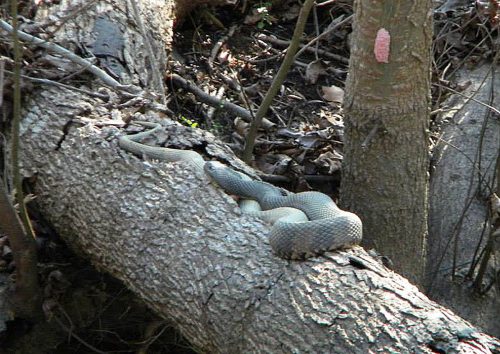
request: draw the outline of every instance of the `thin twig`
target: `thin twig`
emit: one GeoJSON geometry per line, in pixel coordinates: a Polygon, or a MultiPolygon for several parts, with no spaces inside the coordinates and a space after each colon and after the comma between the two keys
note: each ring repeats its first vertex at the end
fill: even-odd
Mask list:
{"type": "MultiPolygon", "coordinates": [[[[172,74],[170,77],[174,85],[181,88],[186,90],[194,94],[199,100],[199,101],[215,107],[225,109],[246,121],[249,122],[252,120],[252,114],[247,110],[233,103],[225,101],[213,96],[207,94],[193,83],[187,80],[176,74],[172,74]]],[[[264,128],[269,128],[275,126],[275,124],[268,120],[264,118],[263,122],[264,128]]]]}
{"type": "MultiPolygon", "coordinates": [[[[349,63],[349,59],[340,55],[334,54],[322,49],[318,49],[317,53],[323,56],[331,59],[336,60],[347,65],[349,63]]],[[[269,36],[262,34],[258,34],[260,35],[256,38],[281,46],[287,46],[291,43],[288,41],[282,40],[269,36]]],[[[308,48],[305,50],[314,54],[316,51],[314,48],[308,48]]],[[[301,47],[303,46],[302,44],[301,47]]]]}
{"type": "Polygon", "coordinates": [[[83,4],[83,6],[78,6],[69,11],[69,13],[65,16],[59,17],[56,21],[52,21],[53,23],[49,22],[49,24],[52,24],[56,27],[48,33],[50,36],[54,36],[67,22],[68,20],[73,19],[80,14],[85,13],[91,7],[100,0],[91,0],[86,3],[83,4]]]}
{"type": "MultiPolygon", "coordinates": [[[[316,37],[308,43],[302,46],[302,47],[297,53],[294,58],[297,59],[303,52],[307,50],[308,51],[313,44],[320,41],[323,38],[342,25],[352,20],[353,19],[353,15],[351,15],[346,18],[342,20],[338,23],[332,26],[316,37]]],[[[313,50],[316,51],[314,52],[320,53],[320,49],[317,48],[313,50]]]]}
{"type": "Polygon", "coordinates": [[[165,321],[154,321],[146,327],[146,332],[145,334],[146,340],[142,342],[143,346],[138,349],[136,353],[139,354],[147,354],[150,346],[160,337],[169,326],[165,321]],[[155,333],[161,326],[162,328],[155,335],[155,333]]]}
{"type": "MultiPolygon", "coordinates": [[[[480,293],[482,290],[482,281],[494,248],[493,245],[493,235],[495,231],[493,228],[490,228],[489,237],[486,244],[479,269],[473,284],[476,291],[480,293]]],[[[488,109],[484,114],[484,118],[481,130],[477,153],[478,167],[478,184],[480,189],[484,181],[484,179],[480,173],[482,162],[482,157],[484,138],[488,123],[492,115],[488,109]]],[[[489,99],[489,103],[493,102],[495,98],[495,91],[494,86],[496,73],[495,69],[499,58],[499,52],[497,51],[491,67],[491,73],[489,99]]],[[[488,223],[491,227],[492,221],[492,217],[491,213],[488,213],[488,219],[485,224],[488,223]]],[[[495,46],[493,38],[489,37],[493,46],[495,46]]],[[[490,195],[493,194],[490,188],[490,195]]],[[[494,170],[496,172],[496,166],[494,170]]],[[[474,257],[472,261],[475,261],[474,257]]],[[[480,243],[478,243],[479,248],[480,243]]]]}
{"type": "Polygon", "coordinates": [[[219,39],[214,46],[211,51],[211,55],[208,59],[208,68],[211,72],[213,69],[213,63],[220,50],[220,49],[225,42],[234,35],[235,32],[237,27],[238,26],[234,25],[229,28],[229,29],[227,34],[219,39]]]}
{"type": "MultiPolygon", "coordinates": [[[[13,102],[11,137],[11,158],[10,162],[12,173],[13,184],[16,192],[16,198],[18,205],[19,215],[22,222],[22,227],[8,197],[8,193],[2,184],[0,193],[2,201],[2,219],[1,228],[7,233],[16,265],[16,294],[14,303],[20,316],[27,318],[38,319],[42,317],[40,291],[38,282],[37,259],[35,236],[26,207],[22,184],[22,178],[19,161],[19,137],[21,114],[21,99],[20,76],[22,56],[21,45],[16,32],[12,33],[14,57],[13,102]]],[[[11,1],[11,12],[14,28],[18,27],[17,12],[17,1],[11,1]]]]}
{"type": "MultiPolygon", "coordinates": [[[[35,239],[35,234],[32,227],[25,204],[21,175],[18,157],[19,151],[19,133],[21,116],[21,97],[20,82],[21,62],[22,58],[21,47],[17,30],[11,32],[13,42],[14,62],[13,109],[11,148],[11,163],[13,183],[16,193],[16,200],[18,204],[19,214],[27,235],[31,239],[35,239]]],[[[17,13],[17,3],[13,0],[11,9],[13,22],[14,27],[10,28],[17,28],[18,24],[17,13]]]]}
{"type": "MultiPolygon", "coordinates": [[[[255,119],[254,112],[250,103],[250,100],[245,90],[244,89],[240,89],[239,92],[242,100],[248,110],[252,116],[251,120],[253,120],[255,119]]],[[[237,81],[240,88],[242,88],[244,87],[238,74],[231,69],[233,71],[237,81]]]]}
{"type": "Polygon", "coordinates": [[[306,0],[302,6],[292,38],[281,66],[255,115],[255,119],[253,120],[246,138],[244,151],[242,156],[244,161],[248,163],[252,157],[255,138],[264,116],[268,110],[273,100],[285,78],[291,65],[292,65],[295,54],[300,44],[300,39],[303,33],[309,12],[314,3],[314,0],[306,0]]]}
{"type": "Polygon", "coordinates": [[[131,3],[135,20],[137,23],[147,51],[149,59],[149,63],[151,67],[151,73],[153,84],[153,89],[158,92],[161,98],[161,103],[165,105],[167,101],[165,94],[165,88],[163,84],[163,79],[160,71],[158,65],[158,58],[156,57],[151,44],[150,39],[147,35],[147,32],[144,25],[137,6],[136,0],[132,0],[131,3]]]}
{"type": "MultiPolygon", "coordinates": [[[[90,96],[99,98],[105,100],[109,99],[109,96],[105,94],[101,94],[96,92],[82,89],[76,87],[51,80],[27,76],[25,75],[21,75],[21,78],[34,82],[44,85],[56,86],[64,88],[78,92],[83,93],[90,96]]],[[[13,71],[5,70],[6,73],[10,75],[14,75],[13,71]]]]}
{"type": "MultiPolygon", "coordinates": [[[[320,36],[320,32],[319,27],[317,12],[317,7],[315,6],[311,9],[313,10],[313,14],[314,26],[315,30],[316,38],[320,36]]],[[[315,51],[314,56],[315,54],[315,60],[317,60],[319,59],[317,51],[319,48],[319,42],[316,42],[315,51]]],[[[295,58],[297,58],[297,54],[301,51],[299,50],[300,51],[296,54],[295,58]]],[[[302,50],[304,47],[301,49],[302,50]]]]}
{"type": "Polygon", "coordinates": [[[494,107],[474,98],[473,96],[469,96],[462,93],[446,86],[442,85],[438,83],[436,83],[432,85],[434,85],[447,90],[455,94],[457,94],[463,97],[473,101],[485,107],[490,109],[494,112],[500,115],[500,110],[494,107]]]}
{"type": "MultiPolygon", "coordinates": [[[[216,108],[212,106],[211,105],[207,111],[207,126],[210,127],[211,127],[213,121],[213,117],[215,113],[216,109],[216,108]]],[[[216,93],[215,97],[221,100],[225,93],[225,88],[224,86],[220,86],[216,93]]]]}
{"type": "Polygon", "coordinates": [[[0,58],[0,107],[2,107],[3,103],[3,89],[5,84],[4,83],[5,62],[5,58],[0,58]]]}
{"type": "Polygon", "coordinates": [[[337,2],[337,0],[326,0],[328,1],[321,2],[317,4],[316,3],[316,7],[320,7],[324,6],[337,2]]]}
{"type": "Polygon", "coordinates": [[[62,322],[57,316],[52,317],[54,318],[61,328],[65,331],[72,337],[92,351],[99,354],[107,354],[107,352],[102,351],[96,348],[89,343],[84,340],[79,336],[73,332],[72,328],[69,328],[65,325],[62,322]]]}

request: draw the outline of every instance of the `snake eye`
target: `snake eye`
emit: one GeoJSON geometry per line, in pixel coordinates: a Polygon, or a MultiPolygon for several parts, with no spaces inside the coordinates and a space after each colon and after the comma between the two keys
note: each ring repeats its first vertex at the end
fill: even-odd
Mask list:
{"type": "Polygon", "coordinates": [[[211,176],[213,177],[217,172],[217,166],[215,162],[211,161],[207,162],[206,162],[204,166],[204,170],[211,176]]]}

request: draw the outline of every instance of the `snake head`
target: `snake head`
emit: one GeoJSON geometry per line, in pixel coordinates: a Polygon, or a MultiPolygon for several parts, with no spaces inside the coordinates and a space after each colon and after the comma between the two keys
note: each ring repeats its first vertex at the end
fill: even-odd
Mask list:
{"type": "Polygon", "coordinates": [[[227,169],[227,167],[221,163],[217,161],[209,161],[205,163],[204,168],[205,173],[209,175],[212,178],[217,181],[217,177],[224,173],[224,169],[227,169]]]}
{"type": "Polygon", "coordinates": [[[230,168],[223,164],[217,161],[207,161],[204,166],[205,173],[214,181],[227,192],[231,194],[238,194],[240,183],[242,181],[246,181],[251,180],[251,178],[230,168]]]}
{"type": "Polygon", "coordinates": [[[246,175],[234,170],[231,168],[217,161],[207,161],[204,166],[205,173],[209,175],[214,180],[219,183],[222,181],[230,179],[234,179],[251,180],[251,178],[246,175]]]}

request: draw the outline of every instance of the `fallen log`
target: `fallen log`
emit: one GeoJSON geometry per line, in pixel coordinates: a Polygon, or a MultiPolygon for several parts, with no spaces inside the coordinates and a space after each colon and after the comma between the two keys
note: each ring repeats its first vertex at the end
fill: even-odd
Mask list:
{"type": "MultiPolygon", "coordinates": [[[[499,343],[476,330],[468,323],[428,299],[402,277],[382,267],[360,248],[332,253],[303,262],[286,261],[273,255],[267,241],[268,227],[259,221],[240,214],[235,203],[206,179],[193,173],[189,166],[142,160],[123,151],[117,145],[117,136],[124,133],[105,122],[115,109],[100,100],[59,88],[50,88],[33,93],[25,106],[22,128],[22,152],[23,170],[26,177],[36,176],[35,189],[40,210],[70,246],[92,261],[94,265],[118,278],[160,315],[168,319],[197,347],[209,352],[233,353],[238,352],[364,352],[380,350],[403,352],[411,348],[461,348],[478,345],[485,349],[498,347],[499,343]]],[[[208,151],[219,151],[210,135],[204,134],[208,151]]],[[[179,137],[178,126],[173,124],[166,130],[179,137]]],[[[151,111],[143,119],[157,118],[151,111]]]]}

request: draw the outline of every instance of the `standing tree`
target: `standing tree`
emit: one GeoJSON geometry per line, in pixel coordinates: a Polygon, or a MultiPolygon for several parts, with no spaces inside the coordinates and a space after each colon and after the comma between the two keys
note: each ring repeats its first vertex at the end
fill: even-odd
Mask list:
{"type": "Polygon", "coordinates": [[[432,37],[432,4],[430,0],[407,1],[381,1],[376,3],[360,0],[355,4],[355,20],[353,28],[349,74],[347,82],[345,103],[346,127],[345,161],[342,182],[342,203],[363,219],[365,246],[374,247],[392,260],[396,269],[414,282],[420,283],[424,272],[428,205],[428,121],[430,105],[430,52],[432,37]]]}

